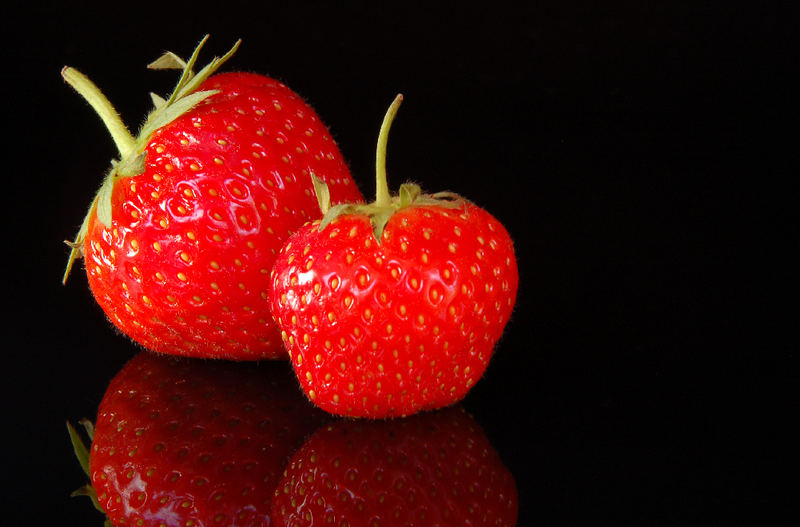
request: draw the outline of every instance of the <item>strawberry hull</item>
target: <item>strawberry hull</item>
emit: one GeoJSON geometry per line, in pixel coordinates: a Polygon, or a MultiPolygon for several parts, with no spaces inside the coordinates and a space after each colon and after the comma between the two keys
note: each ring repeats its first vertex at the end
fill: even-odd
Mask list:
{"type": "Polygon", "coordinates": [[[191,110],[152,134],[146,145],[143,172],[115,182],[111,198],[112,224],[106,227],[95,214],[90,218],[84,245],[85,266],[92,292],[109,319],[133,340],[152,351],[176,355],[249,360],[286,358],[285,352],[269,310],[269,272],[277,252],[291,232],[320,215],[311,180],[311,173],[326,181],[336,202],[362,199],[339,150],[315,112],[286,86],[268,77],[247,73],[217,73],[200,85],[199,90],[218,90],[191,110]]]}

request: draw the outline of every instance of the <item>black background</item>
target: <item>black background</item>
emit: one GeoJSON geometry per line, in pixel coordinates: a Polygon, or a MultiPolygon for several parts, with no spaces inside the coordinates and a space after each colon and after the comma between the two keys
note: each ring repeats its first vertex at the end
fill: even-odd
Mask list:
{"type": "Polygon", "coordinates": [[[508,4],[495,1],[472,7],[467,4],[296,2],[215,3],[214,8],[168,5],[82,7],[78,3],[4,7],[3,125],[5,130],[3,194],[6,300],[5,395],[6,481],[4,524],[37,524],[56,517],[59,525],[101,525],[101,518],[85,500],[68,497],[84,480],[68,442],[64,421],[93,416],[108,381],[138,349],[114,331],[92,299],[82,272],[59,284],[68,251],[61,241],[73,236],[115,150],[99,120],[58,75],[65,63],[88,73],[134,129],[150,107],[148,92],[168,93],[176,79],[169,73],[147,71],[144,66],[167,49],[186,57],[204,34],[212,34],[203,57],[224,53],[238,37],[244,44],[225,68],[251,70],[277,77],[305,97],[329,125],[364,194],[373,193],[374,147],[381,118],[396,92],[406,95],[389,142],[388,169],[392,185],[411,178],[430,190],[454,190],[489,210],[506,225],[515,241],[521,276],[518,306],[487,372],[465,401],[516,477],[520,493],[520,525],[634,524],[638,525],[743,524],[788,504],[772,469],[789,468],[782,449],[783,422],[796,420],[797,400],[790,391],[796,345],[774,338],[785,322],[796,324],[796,310],[775,310],[790,262],[780,249],[797,247],[797,224],[787,221],[793,195],[783,186],[797,155],[797,121],[790,117],[799,54],[793,12],[778,4],[750,9],[700,2],[687,7],[574,6],[558,2],[508,4]],[[758,314],[769,314],[767,325],[754,324],[758,314]]]}

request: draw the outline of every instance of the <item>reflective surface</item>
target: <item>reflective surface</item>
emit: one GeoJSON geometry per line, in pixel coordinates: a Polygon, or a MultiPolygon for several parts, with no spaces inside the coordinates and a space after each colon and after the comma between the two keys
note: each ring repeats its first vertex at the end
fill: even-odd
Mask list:
{"type": "Polygon", "coordinates": [[[337,419],[313,407],[301,393],[288,363],[233,363],[179,359],[142,352],[129,361],[113,378],[102,399],[88,450],[92,495],[114,525],[166,526],[205,525],[314,525],[316,521],[336,525],[493,525],[511,527],[517,523],[518,501],[515,480],[478,424],[461,406],[389,421],[337,419]]]}
{"type": "Polygon", "coordinates": [[[770,323],[749,343],[754,320],[777,303],[769,289],[789,290],[779,267],[795,238],[772,244],[764,234],[789,234],[796,204],[779,179],[795,174],[795,137],[786,115],[797,91],[788,81],[795,69],[796,19],[778,6],[739,8],[723,2],[687,6],[574,8],[562,2],[460,6],[401,4],[389,14],[382,3],[250,3],[245,16],[229,2],[225,13],[160,6],[158,21],[145,26],[143,14],[93,12],[71,4],[13,6],[7,16],[3,121],[7,130],[2,212],[5,216],[4,316],[5,475],[9,485],[2,524],[100,526],[103,520],[86,499],[68,497],[85,479],[68,442],[65,420],[94,419],[110,380],[141,350],[115,332],[91,297],[79,264],[66,287],[59,285],[68,251],[61,241],[73,236],[115,150],[97,118],[58,77],[64,63],[89,71],[129,124],[140,122],[151,103],[147,92],[168,93],[177,81],[169,72],[147,72],[143,66],[169,49],[185,55],[209,31],[208,59],[242,36],[243,45],[229,66],[274,75],[306,98],[330,128],[363,193],[372,193],[376,134],[388,102],[401,90],[406,98],[392,129],[387,167],[391,181],[414,180],[430,191],[454,190],[492,213],[509,230],[519,257],[520,287],[516,308],[488,368],[462,402],[514,478],[519,498],[519,525],[702,525],[743,523],[747,509],[775,510],[785,492],[769,472],[789,465],[780,447],[796,382],[785,382],[796,369],[795,347],[774,338],[782,327],[795,327],[789,310],[770,314],[770,323]]]}

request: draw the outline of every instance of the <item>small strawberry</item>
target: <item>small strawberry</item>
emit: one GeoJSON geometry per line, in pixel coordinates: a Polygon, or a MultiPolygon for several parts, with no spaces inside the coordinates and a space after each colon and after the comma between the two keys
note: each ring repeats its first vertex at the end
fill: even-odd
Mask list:
{"type": "Polygon", "coordinates": [[[142,352],[131,360],[112,380],[101,402],[90,449],[81,446],[74,428],[70,430],[78,453],[90,476],[92,484],[78,492],[90,496],[112,524],[148,527],[177,527],[209,525],[270,526],[270,506],[274,490],[289,457],[324,420],[325,414],[312,406],[297,388],[291,369],[284,363],[253,364],[218,361],[201,361],[142,352]]]}
{"type": "Polygon", "coordinates": [[[315,525],[358,526],[484,526],[513,527],[517,522],[518,496],[515,481],[477,423],[460,406],[396,420],[364,421],[343,420],[319,429],[293,455],[275,492],[272,505],[274,525],[278,527],[302,527],[315,525]]]}
{"type": "Polygon", "coordinates": [[[303,390],[320,407],[333,414],[361,417],[397,416],[445,406],[460,400],[482,375],[514,307],[519,275],[511,239],[502,225],[486,211],[460,197],[445,193],[425,196],[415,184],[404,184],[398,196],[391,198],[386,188],[385,151],[388,129],[402,97],[398,96],[387,114],[379,136],[377,168],[377,198],[374,204],[329,206],[324,184],[317,185],[325,217],[298,230],[281,250],[272,272],[271,305],[303,390]]]}
{"type": "Polygon", "coordinates": [[[320,215],[310,176],[314,174],[329,183],[334,200],[360,200],[360,194],[334,141],[316,113],[285,85],[271,78],[251,73],[213,74],[236,48],[195,74],[192,69],[205,38],[187,63],[169,53],[150,66],[154,68],[180,67],[183,73],[174,92],[166,101],[154,96],[155,107],[134,139],[108,101],[90,80],[72,68],[64,68],[61,75],[97,110],[121,151],[97,195],[74,243],[64,280],[77,257],[84,256],[90,289],[107,316],[120,330],[145,347],[158,352],[190,356],[239,359],[285,358],[285,352],[268,309],[268,274],[278,250],[293,230],[320,215]]]}

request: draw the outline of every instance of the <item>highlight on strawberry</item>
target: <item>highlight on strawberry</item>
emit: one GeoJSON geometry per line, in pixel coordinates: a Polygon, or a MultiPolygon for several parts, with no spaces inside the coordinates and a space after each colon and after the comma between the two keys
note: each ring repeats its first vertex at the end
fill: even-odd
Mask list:
{"type": "Polygon", "coordinates": [[[273,492],[292,453],[319,427],[328,421],[328,415],[311,405],[298,389],[290,368],[285,362],[271,362],[257,365],[250,362],[207,361],[155,354],[145,351],[134,357],[115,375],[101,401],[95,427],[88,421],[82,421],[92,442],[87,448],[75,427],[68,425],[75,452],[90,482],[73,494],[89,496],[96,508],[106,515],[106,525],[143,527],[221,525],[258,526],[270,525],[273,492]]]}
{"type": "Polygon", "coordinates": [[[280,251],[271,274],[271,307],[303,391],[316,405],[335,415],[377,418],[403,416],[452,404],[462,399],[482,376],[514,308],[518,284],[518,269],[512,242],[504,226],[488,212],[454,193],[424,194],[417,184],[405,183],[395,197],[390,195],[386,181],[386,145],[390,126],[402,99],[399,95],[389,108],[380,130],[376,158],[376,200],[372,203],[331,204],[332,189],[322,181],[315,182],[323,218],[307,224],[294,233],[280,251]]]}
{"type": "Polygon", "coordinates": [[[459,406],[394,420],[340,420],[320,428],[294,453],[276,489],[272,505],[273,525],[277,527],[306,527],[315,525],[384,526],[403,526],[414,525],[515,527],[518,514],[518,493],[515,480],[477,422],[459,406]]]}
{"type": "Polygon", "coordinates": [[[133,340],[149,350],[176,355],[244,360],[287,358],[269,309],[269,274],[276,254],[290,234],[304,223],[321,216],[314,193],[312,173],[328,185],[332,202],[361,201],[361,195],[337,146],[317,113],[297,94],[277,80],[253,73],[216,73],[235,52],[240,43],[196,72],[195,66],[206,36],[186,61],[169,52],[148,66],[152,69],[178,69],[181,75],[173,92],[166,97],[152,95],[154,107],[134,137],[104,94],[84,75],[70,66],[62,69],[62,77],[96,110],[119,150],[73,242],[64,278],[65,282],[77,258],[84,257],[90,290],[110,321],[133,340]]]}

